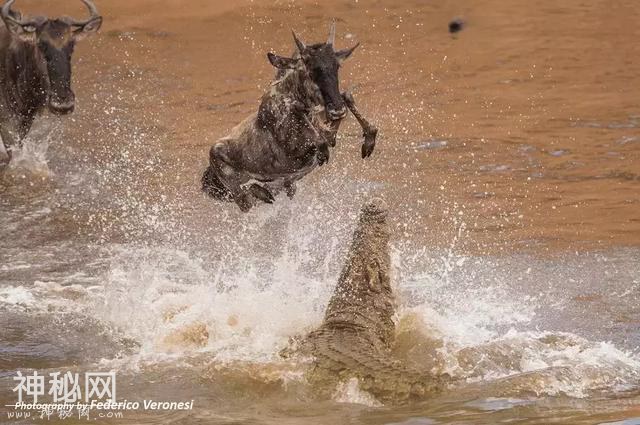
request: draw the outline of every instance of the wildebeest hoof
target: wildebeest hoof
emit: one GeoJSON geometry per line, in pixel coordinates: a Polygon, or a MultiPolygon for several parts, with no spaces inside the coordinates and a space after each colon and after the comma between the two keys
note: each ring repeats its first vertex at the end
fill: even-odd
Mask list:
{"type": "Polygon", "coordinates": [[[373,127],[369,131],[365,132],[364,136],[365,140],[362,146],[362,158],[364,159],[370,157],[373,152],[375,148],[376,143],[376,139],[378,131],[377,128],[373,127]]]}
{"type": "Polygon", "coordinates": [[[253,204],[248,194],[244,193],[243,194],[235,197],[234,199],[236,203],[242,212],[246,213],[247,212],[253,207],[253,204]]]}
{"type": "Polygon", "coordinates": [[[249,188],[250,193],[255,197],[260,200],[266,203],[271,204],[275,202],[275,199],[271,192],[262,186],[256,184],[252,184],[249,188]]]}
{"type": "Polygon", "coordinates": [[[236,202],[236,203],[242,212],[245,213],[251,210],[252,206],[253,205],[249,202],[236,202]]]}
{"type": "Polygon", "coordinates": [[[289,199],[293,199],[296,193],[297,189],[296,183],[294,182],[289,183],[285,184],[284,189],[285,187],[286,194],[289,199]]]}
{"type": "Polygon", "coordinates": [[[318,163],[321,166],[329,162],[330,156],[329,145],[325,143],[319,146],[318,147],[317,155],[318,163]]]}

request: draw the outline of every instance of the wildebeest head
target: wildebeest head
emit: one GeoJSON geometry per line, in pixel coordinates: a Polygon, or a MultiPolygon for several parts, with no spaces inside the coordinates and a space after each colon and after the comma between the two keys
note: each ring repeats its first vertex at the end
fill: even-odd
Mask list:
{"type": "Polygon", "coordinates": [[[317,85],[321,93],[327,113],[327,117],[332,120],[340,120],[346,115],[347,110],[339,89],[339,82],[338,71],[342,62],[348,58],[359,45],[359,43],[352,48],[336,51],[334,49],[336,27],[334,21],[331,26],[330,34],[326,43],[313,44],[308,46],[293,33],[294,40],[299,54],[292,58],[288,58],[269,53],[268,57],[273,66],[280,69],[293,69],[302,63],[312,81],[317,85]]]}
{"type": "Polygon", "coordinates": [[[96,32],[102,24],[102,19],[95,5],[89,0],[82,0],[89,10],[91,15],[88,19],[79,21],[69,17],[50,19],[42,16],[24,19],[20,13],[11,9],[15,0],[7,0],[1,10],[1,16],[12,38],[20,42],[27,43],[35,47],[36,56],[40,66],[48,78],[48,90],[47,94],[49,111],[58,114],[66,114],[72,112],[75,106],[75,96],[71,86],[71,59],[76,41],[96,32]]]}

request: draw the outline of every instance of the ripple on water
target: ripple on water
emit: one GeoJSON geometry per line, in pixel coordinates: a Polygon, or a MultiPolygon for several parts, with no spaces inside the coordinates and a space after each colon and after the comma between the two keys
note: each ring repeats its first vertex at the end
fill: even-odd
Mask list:
{"type": "Polygon", "coordinates": [[[628,120],[622,121],[603,122],[599,121],[589,121],[577,120],[572,122],[572,127],[591,128],[618,129],[632,129],[640,127],[640,120],[636,116],[632,116],[627,119],[628,120]]]}
{"type": "Polygon", "coordinates": [[[640,425],[640,417],[636,417],[634,418],[630,418],[625,420],[613,422],[606,422],[598,424],[599,425],[640,425]]]}
{"type": "Polygon", "coordinates": [[[494,411],[505,410],[520,406],[524,406],[528,405],[535,404],[536,399],[532,399],[526,400],[527,399],[509,398],[500,398],[490,397],[488,398],[475,400],[464,404],[469,407],[475,408],[486,411],[494,411]]]}

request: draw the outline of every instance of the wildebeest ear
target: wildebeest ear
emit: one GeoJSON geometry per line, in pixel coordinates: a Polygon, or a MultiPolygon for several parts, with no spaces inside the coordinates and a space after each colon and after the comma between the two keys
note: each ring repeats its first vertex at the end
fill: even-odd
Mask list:
{"type": "Polygon", "coordinates": [[[347,49],[340,50],[336,52],[335,53],[337,58],[339,62],[343,62],[345,60],[350,57],[350,56],[360,44],[361,43],[357,43],[356,45],[351,48],[347,49]]]}
{"type": "Polygon", "coordinates": [[[74,30],[74,37],[76,40],[80,40],[84,38],[97,32],[100,28],[104,19],[100,16],[97,16],[74,30]]]}
{"type": "Polygon", "coordinates": [[[4,21],[7,28],[10,33],[14,36],[25,42],[35,42],[37,38],[37,28],[34,24],[30,23],[23,24],[19,22],[15,21],[11,19],[5,19],[4,21]]]}
{"type": "Polygon", "coordinates": [[[298,61],[297,59],[288,58],[276,55],[272,53],[268,53],[267,56],[271,64],[275,67],[279,69],[294,69],[298,61]]]}

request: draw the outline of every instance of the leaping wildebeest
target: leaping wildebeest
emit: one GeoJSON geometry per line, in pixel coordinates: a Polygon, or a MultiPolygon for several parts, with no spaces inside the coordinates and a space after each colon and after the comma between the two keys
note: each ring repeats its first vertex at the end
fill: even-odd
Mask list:
{"type": "Polygon", "coordinates": [[[263,96],[257,113],[250,116],[233,129],[230,134],[214,144],[210,151],[209,165],[202,178],[202,190],[215,199],[236,203],[243,212],[249,211],[258,201],[273,203],[275,195],[283,189],[291,199],[296,191],[296,182],[316,168],[329,160],[329,147],[334,147],[338,130],[349,108],[364,130],[364,142],[362,148],[362,158],[368,158],[374,150],[377,131],[359,112],[350,93],[340,93],[338,72],[341,65],[359,45],[343,50],[334,50],[336,26],[333,22],[327,43],[307,45],[293,33],[297,52],[290,58],[268,53],[267,57],[272,65],[278,69],[275,80],[263,96]]]}
{"type": "Polygon", "coordinates": [[[103,22],[95,5],[89,0],[82,0],[89,10],[91,16],[87,19],[79,20],[68,17],[52,19],[41,16],[25,18],[19,12],[11,9],[16,0],[7,0],[0,11],[5,28],[0,29],[0,135],[10,159],[12,147],[19,145],[29,132],[36,116],[48,107],[49,111],[57,115],[71,114],[75,106],[75,96],[71,86],[71,59],[75,44],[79,40],[97,31],[103,22]]]}

